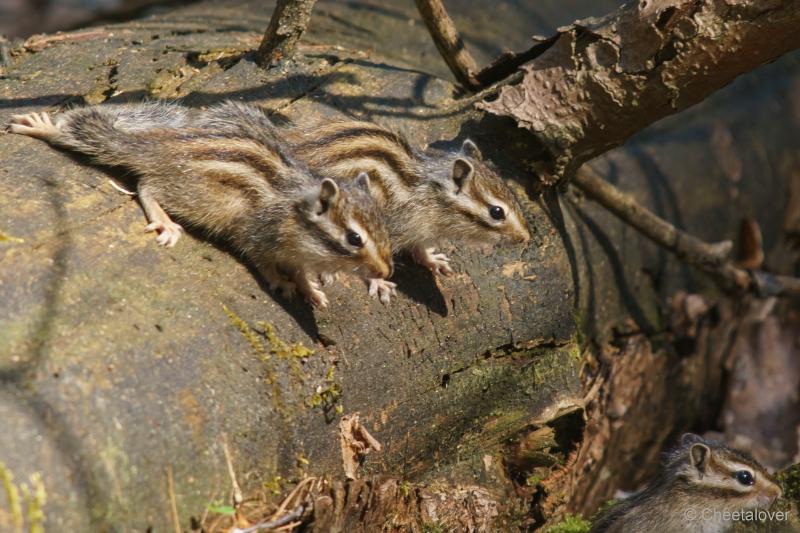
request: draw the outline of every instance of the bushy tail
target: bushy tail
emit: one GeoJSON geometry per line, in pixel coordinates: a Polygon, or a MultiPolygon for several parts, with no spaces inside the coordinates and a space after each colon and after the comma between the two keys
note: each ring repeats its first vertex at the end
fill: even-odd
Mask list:
{"type": "Polygon", "coordinates": [[[184,127],[188,120],[186,110],[176,105],[159,103],[143,103],[116,105],[94,106],[72,109],[55,117],[59,135],[50,140],[55,144],[89,156],[99,163],[112,166],[129,164],[131,159],[156,148],[152,136],[138,134],[145,131],[156,129],[178,129],[184,127]]]}

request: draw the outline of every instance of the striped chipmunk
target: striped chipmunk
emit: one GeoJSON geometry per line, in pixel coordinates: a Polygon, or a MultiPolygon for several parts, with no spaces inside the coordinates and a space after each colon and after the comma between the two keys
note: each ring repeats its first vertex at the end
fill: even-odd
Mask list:
{"type": "Polygon", "coordinates": [[[720,533],[728,530],[733,524],[734,513],[768,508],[781,494],[781,490],[766,470],[749,455],[727,447],[720,443],[704,439],[697,435],[689,433],[683,436],[678,447],[666,455],[662,470],[658,477],[640,492],[613,506],[600,516],[591,529],[591,533],[647,533],[656,531],[668,533],[698,532],[703,533],[720,533]]]}
{"type": "Polygon", "coordinates": [[[383,279],[393,274],[391,247],[381,213],[369,192],[370,178],[364,173],[341,185],[336,179],[316,177],[287,153],[282,142],[263,126],[266,116],[255,108],[230,102],[210,108],[199,120],[190,117],[186,109],[175,104],[143,103],[78,108],[56,115],[54,122],[45,112],[13,116],[9,131],[42,139],[53,145],[84,154],[99,164],[126,168],[137,175],[137,196],[149,222],[145,230],[157,232],[157,244],[175,246],[183,228],[170,218],[228,243],[258,268],[272,288],[289,295],[298,290],[310,304],[324,309],[329,301],[317,282],[319,273],[352,270],[383,279]]]}
{"type": "MultiPolygon", "coordinates": [[[[509,187],[483,160],[480,151],[472,141],[466,140],[457,151],[416,150],[401,136],[373,123],[356,121],[335,121],[330,123],[298,124],[281,131],[292,145],[294,154],[320,175],[338,180],[353,180],[362,171],[369,173],[371,191],[383,210],[394,252],[409,251],[416,262],[437,274],[447,275],[452,273],[449,260],[444,254],[435,252],[434,246],[438,241],[446,239],[469,243],[493,242],[503,238],[524,243],[529,241],[530,235],[521,207],[509,187]]],[[[370,279],[370,294],[387,303],[395,292],[395,284],[384,279],[370,279]]]]}

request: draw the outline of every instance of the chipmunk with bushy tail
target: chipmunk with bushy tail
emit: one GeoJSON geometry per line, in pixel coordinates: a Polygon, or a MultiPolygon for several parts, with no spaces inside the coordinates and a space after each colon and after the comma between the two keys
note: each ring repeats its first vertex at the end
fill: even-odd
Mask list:
{"type": "Polygon", "coordinates": [[[262,125],[267,116],[250,106],[229,102],[210,109],[201,120],[190,120],[186,110],[178,105],[150,103],[77,108],[57,115],[54,122],[46,112],[13,116],[9,131],[42,139],[53,145],[84,154],[98,164],[123,167],[137,174],[137,195],[148,219],[146,230],[158,232],[157,243],[173,247],[181,235],[182,227],[171,218],[228,242],[258,268],[272,287],[291,295],[296,289],[313,305],[324,308],[329,301],[316,282],[320,273],[347,270],[364,271],[366,275],[384,279],[392,274],[393,266],[387,231],[377,206],[370,193],[369,177],[362,172],[354,180],[340,185],[335,179],[316,177],[287,153],[281,141],[262,125]]]}
{"type": "Polygon", "coordinates": [[[732,521],[725,516],[733,512],[768,508],[781,494],[781,490],[765,469],[749,455],[727,447],[720,443],[689,433],[682,437],[680,446],[666,456],[662,471],[656,479],[640,492],[613,506],[597,520],[590,533],[648,533],[653,532],[676,533],[722,533],[732,527],[732,521]]]}
{"type": "MultiPolygon", "coordinates": [[[[444,254],[435,252],[434,245],[443,239],[471,243],[483,243],[506,239],[524,243],[529,242],[530,234],[522,209],[509,187],[484,161],[478,147],[470,140],[464,141],[459,151],[416,150],[401,136],[373,123],[357,121],[335,121],[330,123],[293,125],[279,131],[292,145],[293,153],[320,175],[339,180],[352,180],[362,171],[369,173],[372,193],[383,211],[394,251],[409,251],[416,262],[439,274],[452,274],[449,260],[444,254]]],[[[372,279],[369,293],[387,303],[395,290],[395,284],[383,279],[372,279]]]]}

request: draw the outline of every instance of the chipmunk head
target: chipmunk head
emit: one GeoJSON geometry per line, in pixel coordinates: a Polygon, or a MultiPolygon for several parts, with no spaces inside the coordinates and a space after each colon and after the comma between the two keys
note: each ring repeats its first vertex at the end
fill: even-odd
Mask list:
{"type": "Polygon", "coordinates": [[[496,173],[484,162],[477,146],[470,140],[465,140],[460,150],[447,159],[449,176],[445,176],[444,191],[444,200],[452,209],[448,210],[452,219],[447,222],[452,226],[454,234],[462,235],[471,241],[484,242],[499,238],[505,238],[524,243],[529,241],[530,235],[526,221],[519,203],[510,189],[496,173]]]}
{"type": "Polygon", "coordinates": [[[341,269],[365,269],[370,276],[388,278],[393,272],[392,251],[387,231],[377,206],[369,191],[369,176],[362,172],[353,182],[341,187],[332,179],[323,179],[299,205],[300,222],[308,231],[310,237],[304,248],[311,261],[319,261],[320,270],[332,270],[331,265],[341,269]]]}
{"type": "Polygon", "coordinates": [[[781,495],[781,489],[762,466],[747,454],[729,448],[719,443],[704,439],[695,434],[687,433],[681,438],[681,447],[672,454],[672,463],[676,465],[679,478],[687,485],[687,489],[696,494],[698,498],[707,498],[711,500],[709,507],[733,510],[767,508],[781,495]]]}

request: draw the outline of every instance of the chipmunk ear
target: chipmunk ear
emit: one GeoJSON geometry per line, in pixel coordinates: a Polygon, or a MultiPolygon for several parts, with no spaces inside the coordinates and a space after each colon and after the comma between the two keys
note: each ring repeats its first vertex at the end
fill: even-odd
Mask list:
{"type": "Polygon", "coordinates": [[[479,149],[475,143],[469,139],[466,139],[462,145],[461,151],[463,154],[478,160],[482,160],[482,155],[479,149]]]}
{"type": "Polygon", "coordinates": [[[456,185],[458,193],[460,192],[468,180],[470,179],[474,172],[474,168],[470,162],[462,158],[457,158],[453,164],[452,178],[456,185]]]}
{"type": "Polygon", "coordinates": [[[707,445],[698,442],[693,444],[689,450],[691,463],[701,474],[705,473],[711,451],[707,445]]]}
{"type": "Polygon", "coordinates": [[[321,215],[328,210],[335,201],[339,193],[339,188],[335,181],[327,178],[321,182],[318,200],[320,208],[317,214],[321,215]]]}
{"type": "Polygon", "coordinates": [[[702,443],[703,441],[702,437],[694,433],[688,432],[682,435],[680,439],[680,446],[688,446],[691,444],[698,443],[698,442],[702,443]]]}
{"type": "Polygon", "coordinates": [[[354,182],[355,186],[365,192],[369,194],[370,192],[370,186],[371,184],[369,175],[365,172],[360,172],[356,178],[354,182]]]}

